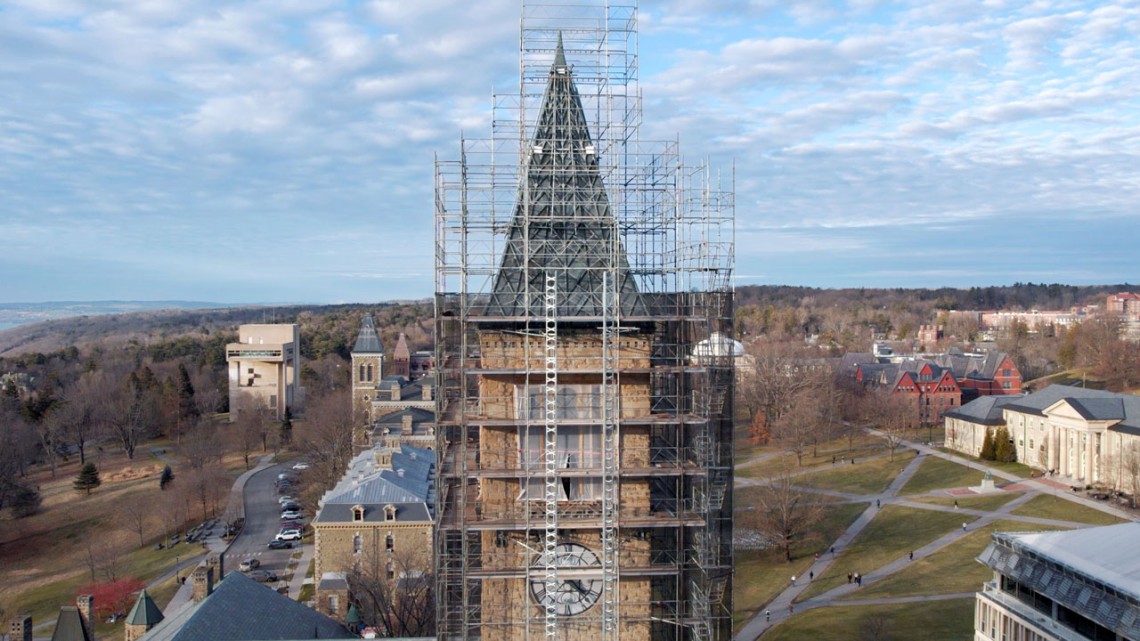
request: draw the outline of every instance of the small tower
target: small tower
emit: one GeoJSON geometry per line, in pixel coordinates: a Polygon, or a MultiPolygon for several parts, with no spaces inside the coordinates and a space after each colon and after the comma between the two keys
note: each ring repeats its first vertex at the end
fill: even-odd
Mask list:
{"type": "Polygon", "coordinates": [[[82,594],[76,598],[76,605],[84,628],[88,639],[95,639],[94,630],[94,595],[82,594]]]}
{"type": "Polygon", "coordinates": [[[164,615],[144,588],[125,621],[125,641],[135,641],[164,619],[164,615]]]}
{"type": "Polygon", "coordinates": [[[411,354],[404,333],[400,333],[396,347],[394,348],[393,361],[392,365],[393,369],[392,374],[410,378],[410,368],[411,354]]]}
{"type": "Polygon", "coordinates": [[[32,641],[33,637],[33,621],[31,616],[27,614],[21,614],[9,621],[9,637],[10,641],[32,641]]]}
{"type": "Polygon", "coordinates": [[[383,375],[384,348],[378,334],[371,314],[366,314],[362,319],[359,333],[351,353],[352,373],[353,406],[358,418],[359,427],[367,427],[370,418],[369,405],[376,395],[376,388],[383,375]]]}

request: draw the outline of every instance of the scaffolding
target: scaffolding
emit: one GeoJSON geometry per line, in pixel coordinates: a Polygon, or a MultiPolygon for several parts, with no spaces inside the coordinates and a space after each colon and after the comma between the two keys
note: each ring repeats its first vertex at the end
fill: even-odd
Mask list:
{"type": "Polygon", "coordinates": [[[519,92],[494,96],[491,137],[462,140],[458,161],[436,161],[435,212],[438,486],[437,570],[438,628],[441,639],[607,641],[642,639],[725,641],[731,637],[732,371],[734,208],[731,177],[714,174],[707,164],[685,165],[676,141],[642,141],[635,5],[585,4],[523,4],[520,28],[519,92]]]}

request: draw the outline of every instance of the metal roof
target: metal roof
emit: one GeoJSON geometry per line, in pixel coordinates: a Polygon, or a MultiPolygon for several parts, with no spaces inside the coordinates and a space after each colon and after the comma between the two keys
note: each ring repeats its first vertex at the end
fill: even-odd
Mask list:
{"type": "Polygon", "coordinates": [[[547,274],[555,276],[557,284],[557,313],[559,317],[600,317],[606,312],[603,302],[603,275],[608,273],[617,283],[610,289],[618,293],[621,314],[639,315],[646,313],[628,264],[599,167],[599,160],[571,69],[567,64],[560,39],[539,113],[531,147],[525,161],[525,180],[520,186],[502,258],[488,302],[478,315],[507,317],[542,316],[547,274]]]}
{"type": "Polygon", "coordinates": [[[362,318],[360,329],[354,346],[351,352],[358,354],[373,353],[384,354],[384,349],[381,340],[379,337],[371,314],[367,314],[362,318]]]}

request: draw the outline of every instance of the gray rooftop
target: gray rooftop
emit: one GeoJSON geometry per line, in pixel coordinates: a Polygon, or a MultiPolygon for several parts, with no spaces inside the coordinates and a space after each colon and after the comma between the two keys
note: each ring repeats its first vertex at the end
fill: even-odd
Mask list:
{"type": "Polygon", "coordinates": [[[141,625],[152,627],[162,621],[164,617],[161,610],[144,589],[141,593],[135,604],[132,608],[126,620],[126,624],[137,625],[141,625]]]}
{"type": "Polygon", "coordinates": [[[384,354],[384,349],[375,326],[373,318],[371,314],[366,314],[362,320],[361,325],[352,353],[361,354],[366,354],[370,353],[379,354],[384,354]]]}
{"type": "Polygon", "coordinates": [[[140,641],[252,641],[356,638],[338,622],[290,599],[238,572],[231,572],[225,576],[213,593],[201,601],[188,603],[176,612],[168,614],[162,622],[143,636],[140,641]]]}
{"type": "Polygon", "coordinates": [[[955,410],[944,413],[948,417],[961,419],[981,425],[998,425],[1004,423],[1002,408],[1021,400],[1022,396],[1000,395],[1002,396],[982,396],[961,406],[955,410]]]}
{"type": "Polygon", "coordinates": [[[77,606],[61,606],[55,629],[52,636],[52,641],[95,641],[89,634],[77,606]]]}
{"type": "MultiPolygon", "coordinates": [[[[384,507],[389,504],[396,508],[395,521],[400,522],[429,522],[433,520],[431,513],[425,502],[406,502],[404,503],[365,504],[363,521],[367,523],[383,522],[387,520],[384,507]]],[[[315,526],[333,523],[350,523],[354,521],[353,504],[336,504],[324,504],[314,521],[315,526]]]]}
{"type": "Polygon", "coordinates": [[[599,168],[598,159],[571,68],[567,65],[560,38],[537,120],[534,136],[523,169],[526,181],[520,188],[504,251],[488,303],[482,311],[482,316],[519,317],[544,315],[544,295],[547,274],[555,275],[558,290],[557,313],[560,317],[597,317],[603,314],[603,272],[615,279],[622,314],[645,315],[645,307],[632,277],[599,168]]]}

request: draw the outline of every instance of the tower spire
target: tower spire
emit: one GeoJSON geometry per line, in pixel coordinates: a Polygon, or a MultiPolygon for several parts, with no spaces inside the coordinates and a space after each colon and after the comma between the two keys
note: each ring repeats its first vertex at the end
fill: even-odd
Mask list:
{"type": "Polygon", "coordinates": [[[556,51],[553,66],[554,69],[562,68],[566,68],[568,65],[565,57],[562,32],[559,30],[556,51]]]}

